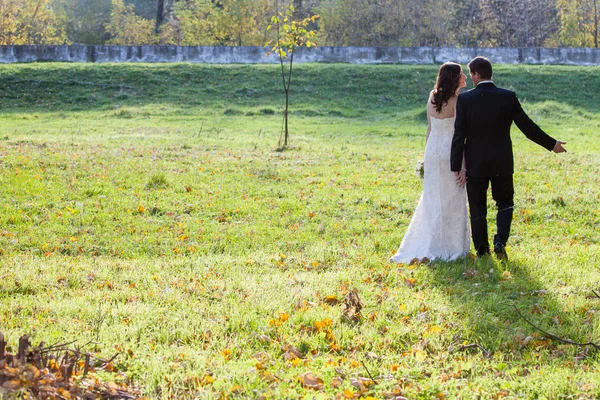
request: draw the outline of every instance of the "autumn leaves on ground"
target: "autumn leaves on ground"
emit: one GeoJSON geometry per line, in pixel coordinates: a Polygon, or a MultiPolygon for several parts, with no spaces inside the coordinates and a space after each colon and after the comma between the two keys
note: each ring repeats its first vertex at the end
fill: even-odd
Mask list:
{"type": "Polygon", "coordinates": [[[0,313],[0,328],[12,354],[17,352],[19,336],[29,333],[32,343],[68,343],[104,361],[119,353],[109,368],[100,368],[86,375],[134,388],[149,398],[560,398],[595,398],[600,392],[598,354],[592,346],[580,347],[554,341],[522,319],[519,312],[540,329],[577,342],[600,341],[597,297],[600,211],[599,106],[599,68],[532,66],[497,66],[495,81],[518,92],[527,112],[550,134],[568,142],[569,154],[558,157],[530,143],[515,129],[517,207],[506,265],[491,259],[417,265],[392,265],[387,261],[399,245],[420,194],[421,182],[414,170],[424,148],[424,102],[436,75],[436,66],[300,65],[292,88],[290,122],[291,148],[275,152],[281,128],[282,95],[275,66],[128,65],[41,64],[0,66],[0,313]]]}

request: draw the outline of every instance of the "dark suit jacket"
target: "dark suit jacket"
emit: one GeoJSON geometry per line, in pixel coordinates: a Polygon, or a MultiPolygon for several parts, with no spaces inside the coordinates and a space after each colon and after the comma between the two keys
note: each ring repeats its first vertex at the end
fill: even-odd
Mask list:
{"type": "Polygon", "coordinates": [[[513,120],[522,132],[531,140],[549,150],[554,148],[556,140],[549,136],[530,119],[523,110],[514,92],[497,87],[492,83],[483,83],[471,90],[459,95],[456,107],[455,129],[451,149],[451,171],[461,171],[463,150],[465,152],[467,176],[478,177],[506,176],[514,174],[514,165],[510,130],[513,120]]]}

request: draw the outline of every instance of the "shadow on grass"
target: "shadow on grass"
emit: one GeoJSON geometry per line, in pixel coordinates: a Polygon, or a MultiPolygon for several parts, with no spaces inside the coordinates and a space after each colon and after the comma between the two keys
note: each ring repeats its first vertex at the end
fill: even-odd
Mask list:
{"type": "Polygon", "coordinates": [[[431,285],[442,291],[462,320],[463,340],[480,345],[492,354],[498,351],[523,354],[529,351],[536,351],[543,347],[552,351],[560,342],[547,340],[544,335],[526,322],[513,307],[517,307],[524,316],[538,327],[557,336],[581,342],[589,340],[585,338],[586,329],[581,326],[582,320],[570,319],[564,299],[551,293],[530,271],[543,266],[525,265],[518,261],[498,262],[495,258],[487,257],[483,259],[467,259],[452,263],[434,262],[426,267],[426,278],[431,285]]]}

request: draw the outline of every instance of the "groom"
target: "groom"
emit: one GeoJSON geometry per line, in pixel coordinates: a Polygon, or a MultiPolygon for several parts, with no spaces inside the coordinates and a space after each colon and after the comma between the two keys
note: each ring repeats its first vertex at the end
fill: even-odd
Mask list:
{"type": "Polygon", "coordinates": [[[468,65],[472,81],[476,87],[468,92],[459,95],[456,107],[455,129],[451,149],[451,169],[459,181],[464,152],[466,162],[467,188],[473,242],[478,256],[483,256],[490,253],[487,225],[487,194],[488,186],[491,182],[492,196],[497,206],[497,232],[494,238],[494,251],[499,259],[507,259],[505,247],[509,236],[513,210],[513,199],[514,195],[513,180],[514,165],[510,132],[512,121],[531,140],[550,151],[557,153],[567,152],[562,142],[552,138],[536,125],[524,112],[514,92],[496,87],[492,80],[492,66],[488,59],[476,56],[468,65]]]}

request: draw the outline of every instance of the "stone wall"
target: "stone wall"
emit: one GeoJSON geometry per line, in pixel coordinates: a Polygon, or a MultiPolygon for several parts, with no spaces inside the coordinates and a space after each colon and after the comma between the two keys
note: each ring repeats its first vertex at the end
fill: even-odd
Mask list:
{"type": "MultiPolygon", "coordinates": [[[[369,64],[397,63],[404,64],[435,64],[450,60],[465,64],[476,55],[487,56],[493,63],[504,64],[519,64],[600,65],[600,49],[580,48],[475,48],[385,47],[320,47],[308,49],[301,49],[294,60],[301,63],[308,62],[369,64]]],[[[34,62],[38,61],[51,62],[183,62],[228,64],[232,63],[249,64],[278,63],[278,58],[274,55],[265,58],[266,49],[262,47],[233,47],[169,46],[94,46],[74,45],[72,46],[0,46],[0,63],[34,62]]]]}

